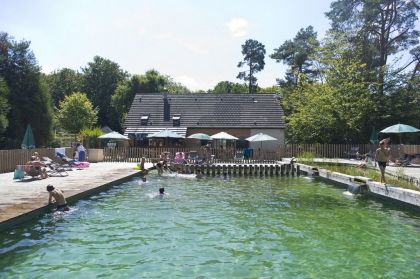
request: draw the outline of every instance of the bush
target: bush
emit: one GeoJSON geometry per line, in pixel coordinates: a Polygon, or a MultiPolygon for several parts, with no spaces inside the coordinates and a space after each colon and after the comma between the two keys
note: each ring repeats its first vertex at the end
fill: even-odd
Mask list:
{"type": "Polygon", "coordinates": [[[80,133],[80,134],[83,139],[83,143],[86,148],[100,148],[100,139],[97,138],[103,134],[102,130],[98,127],[95,128],[90,128],[92,129],[86,128],[81,130],[80,133]]]}

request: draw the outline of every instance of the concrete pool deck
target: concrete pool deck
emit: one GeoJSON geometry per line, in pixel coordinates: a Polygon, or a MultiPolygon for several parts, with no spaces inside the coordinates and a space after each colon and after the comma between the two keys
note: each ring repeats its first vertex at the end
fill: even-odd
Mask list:
{"type": "MultiPolygon", "coordinates": [[[[420,181],[420,165],[413,164],[412,166],[404,167],[399,167],[391,165],[386,167],[386,173],[393,175],[403,174],[404,175],[414,178],[420,181]]],[[[362,160],[346,159],[331,159],[319,158],[315,158],[314,160],[315,162],[332,163],[337,163],[354,165],[358,165],[364,163],[364,161],[362,160]]],[[[290,161],[290,158],[285,158],[286,162],[290,161]]],[[[379,171],[378,167],[375,168],[379,171]]]]}
{"type": "MultiPolygon", "coordinates": [[[[46,185],[51,184],[64,191],[66,199],[71,202],[76,199],[89,194],[89,192],[97,191],[104,186],[119,182],[134,176],[139,175],[139,171],[133,169],[136,163],[92,163],[89,168],[81,170],[76,170],[68,171],[69,175],[64,177],[56,176],[40,180],[27,177],[22,181],[18,180],[13,180],[13,173],[8,173],[0,174],[0,231],[6,228],[25,220],[24,216],[28,215],[32,212],[41,214],[43,208],[45,212],[49,194],[46,190],[46,185]]],[[[153,167],[151,163],[146,163],[145,168],[153,167]]]]}

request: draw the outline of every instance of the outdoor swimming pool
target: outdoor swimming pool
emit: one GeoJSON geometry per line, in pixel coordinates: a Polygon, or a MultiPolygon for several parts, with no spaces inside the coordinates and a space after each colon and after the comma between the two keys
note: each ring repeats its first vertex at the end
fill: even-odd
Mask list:
{"type": "Polygon", "coordinates": [[[175,177],[158,177],[150,175],[146,184],[140,186],[137,179],[112,188],[108,191],[76,203],[69,213],[48,214],[40,219],[0,235],[0,278],[96,278],[100,277],[119,278],[373,278],[418,278],[420,267],[420,215],[414,212],[399,210],[394,206],[363,198],[357,198],[343,195],[344,190],[306,177],[260,178],[254,177],[236,177],[226,180],[217,177],[199,180],[175,177]],[[153,196],[161,185],[168,194],[162,198],[153,196]]]}

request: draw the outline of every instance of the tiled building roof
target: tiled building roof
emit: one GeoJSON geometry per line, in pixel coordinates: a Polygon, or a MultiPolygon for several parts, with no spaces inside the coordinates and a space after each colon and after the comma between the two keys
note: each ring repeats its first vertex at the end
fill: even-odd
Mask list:
{"type": "Polygon", "coordinates": [[[143,94],[136,94],[124,125],[127,130],[132,130],[135,128],[170,127],[174,126],[174,117],[180,116],[179,127],[188,128],[285,128],[284,113],[276,94],[226,94],[204,93],[173,94],[151,93],[145,93],[143,94]],[[164,106],[164,99],[166,95],[168,105],[164,106]],[[141,125],[141,119],[143,115],[143,125],[141,125]],[[143,126],[146,118],[147,126],[143,126]],[[165,106],[167,111],[165,121],[165,106]]]}

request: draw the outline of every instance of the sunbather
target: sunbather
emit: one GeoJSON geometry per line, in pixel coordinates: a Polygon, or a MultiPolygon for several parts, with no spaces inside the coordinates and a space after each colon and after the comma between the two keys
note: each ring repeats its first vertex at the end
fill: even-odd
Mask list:
{"type": "Polygon", "coordinates": [[[47,170],[46,169],[46,165],[38,159],[37,158],[36,156],[31,156],[31,157],[30,161],[27,162],[25,166],[25,172],[29,175],[34,177],[35,176],[40,176],[42,180],[43,179],[48,178],[47,170]]]}

